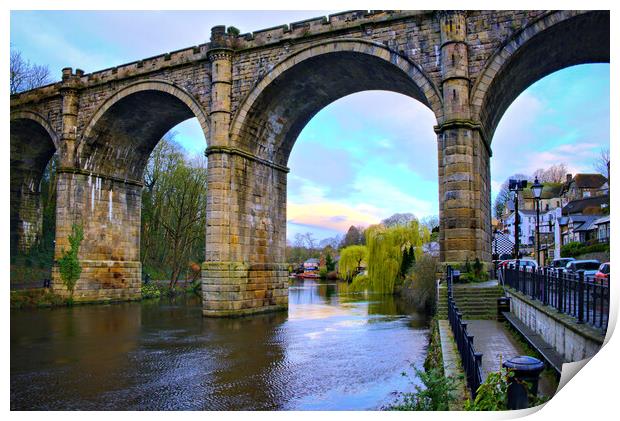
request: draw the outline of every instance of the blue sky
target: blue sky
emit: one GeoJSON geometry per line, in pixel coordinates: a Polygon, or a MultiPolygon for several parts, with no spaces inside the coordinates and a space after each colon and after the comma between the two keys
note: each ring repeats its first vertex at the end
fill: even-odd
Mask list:
{"type": "MultiPolygon", "coordinates": [[[[289,161],[288,204],[288,239],[300,232],[313,232],[318,239],[344,233],[350,225],[369,225],[398,212],[411,212],[420,217],[438,214],[437,159],[436,138],[432,128],[435,122],[431,111],[411,98],[390,92],[368,91],[345,97],[327,106],[312,119],[299,136],[289,161]]],[[[89,72],[209,41],[210,27],[221,24],[237,26],[242,33],[330,13],[330,11],[178,11],[120,12],[12,11],[11,16],[11,47],[21,50],[24,57],[39,64],[48,65],[55,79],[59,79],[63,67],[69,66],[89,72]]],[[[528,173],[563,161],[572,172],[593,172],[592,164],[602,147],[609,147],[609,64],[576,66],[557,72],[539,81],[522,93],[506,112],[497,129],[492,146],[491,174],[494,194],[505,179],[513,173],[528,173]]],[[[192,119],[176,127],[177,139],[190,153],[203,154],[205,141],[197,121],[192,119]]]]}

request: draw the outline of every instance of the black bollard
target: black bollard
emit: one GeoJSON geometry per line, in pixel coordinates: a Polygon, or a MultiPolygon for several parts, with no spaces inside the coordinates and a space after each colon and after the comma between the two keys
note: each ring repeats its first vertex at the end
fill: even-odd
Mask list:
{"type": "Polygon", "coordinates": [[[508,409],[521,409],[528,408],[529,400],[529,393],[533,396],[537,396],[539,375],[544,368],[543,362],[533,357],[527,356],[517,356],[503,363],[503,367],[514,373],[509,382],[507,402],[508,409]]]}

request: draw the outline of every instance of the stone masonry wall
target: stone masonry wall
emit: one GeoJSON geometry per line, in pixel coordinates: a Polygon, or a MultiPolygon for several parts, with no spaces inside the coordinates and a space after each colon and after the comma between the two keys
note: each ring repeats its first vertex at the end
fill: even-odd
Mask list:
{"type": "MultiPolygon", "coordinates": [[[[287,155],[275,150],[265,154],[252,152],[270,147],[258,135],[265,125],[253,128],[243,143],[231,142],[231,126],[243,120],[247,105],[260,95],[260,82],[279,77],[270,71],[296,53],[311,55],[309,48],[337,40],[353,39],[375,42],[355,48],[374,49],[388,58],[368,66],[400,66],[423,92],[432,92],[438,142],[441,258],[445,263],[471,259],[490,260],[490,146],[495,125],[509,102],[532,82],[554,70],[581,62],[604,61],[609,49],[604,42],[605,12],[557,11],[350,11],[292,23],[237,36],[227,35],[225,26],[214,27],[210,42],[90,73],[64,68],[61,82],[11,96],[11,114],[31,112],[57,133],[59,161],[56,259],[60,256],[74,221],[84,223],[85,239],[80,254],[84,270],[76,299],[132,299],[140,296],[140,181],[118,175],[126,172],[84,167],[95,154],[122,168],[121,152],[143,154],[126,165],[138,165],[145,160],[160,131],[194,114],[209,133],[207,153],[209,160],[206,253],[203,269],[205,315],[228,315],[287,308],[285,258],[286,226],[286,168],[273,157],[287,155]],[[156,112],[149,115],[148,103],[138,113],[144,120],[137,123],[127,108],[137,109],[131,99],[115,108],[108,99],[133,96],[134,102],[157,102],[158,95],[135,95],[137,80],[171,85],[164,90],[181,101],[152,104],[156,112]],[[114,119],[92,129],[98,112],[114,119]],[[578,34],[570,29],[577,15],[578,34]],[[157,125],[157,131],[139,130],[157,125]],[[572,44],[564,48],[564,38],[572,44]]],[[[11,192],[11,224],[17,226],[17,209],[24,205],[23,215],[37,215],[34,197],[20,203],[11,192]]],[[[54,270],[54,289],[62,293],[63,286],[54,270]]],[[[327,93],[320,101],[335,100],[340,96],[327,93]]],[[[287,122],[270,121],[270,131],[287,122]]],[[[330,53],[313,47],[313,54],[330,53]]],[[[32,236],[22,230],[23,242],[32,236]]],[[[399,88],[388,83],[380,89],[399,88]]],[[[281,65],[278,76],[284,74],[286,65],[281,65]]]]}
{"type": "Polygon", "coordinates": [[[579,361],[594,356],[600,349],[603,343],[604,336],[594,329],[584,324],[578,325],[575,319],[543,306],[539,303],[528,299],[521,294],[513,292],[507,292],[507,296],[511,297],[511,312],[517,316],[527,326],[542,337],[546,343],[553,347],[568,362],[579,361]]]}
{"type": "MultiPolygon", "coordinates": [[[[74,300],[102,300],[135,299],[140,298],[141,268],[139,255],[141,210],[141,187],[78,173],[65,173],[58,174],[57,220],[56,227],[57,233],[55,259],[60,259],[64,250],[71,248],[68,239],[74,223],[83,225],[84,237],[78,255],[83,271],[75,289],[74,300]]],[[[67,291],[56,268],[53,272],[53,290],[63,296],[67,291]]]]}
{"type": "Polygon", "coordinates": [[[252,313],[284,309],[288,308],[288,273],[284,255],[286,226],[285,204],[286,200],[286,174],[280,170],[233,153],[210,153],[208,162],[209,180],[207,204],[207,254],[202,273],[203,297],[203,313],[207,316],[215,316],[252,313]]]}

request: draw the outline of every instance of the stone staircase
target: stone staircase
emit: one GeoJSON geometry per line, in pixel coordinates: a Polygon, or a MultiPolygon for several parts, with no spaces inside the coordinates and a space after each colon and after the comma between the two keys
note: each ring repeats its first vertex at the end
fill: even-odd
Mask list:
{"type": "MultiPolygon", "coordinates": [[[[454,298],[458,308],[462,312],[464,319],[495,319],[497,316],[497,298],[503,296],[503,289],[498,286],[494,286],[482,287],[475,284],[456,284],[453,289],[454,298]]],[[[447,288],[443,283],[439,288],[437,308],[437,314],[439,319],[447,319],[447,288]]]]}

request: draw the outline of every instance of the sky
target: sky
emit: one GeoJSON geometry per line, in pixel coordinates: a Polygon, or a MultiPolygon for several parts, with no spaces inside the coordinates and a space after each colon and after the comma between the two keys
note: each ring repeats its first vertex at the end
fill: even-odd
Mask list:
{"type": "MultiPolygon", "coordinates": [[[[395,213],[410,212],[420,217],[438,214],[437,154],[433,113],[414,99],[392,92],[368,91],[341,98],[320,111],[301,132],[289,159],[287,219],[287,238],[293,239],[296,233],[312,232],[317,240],[344,234],[350,225],[371,225],[395,213]]],[[[49,67],[54,79],[60,79],[61,69],[68,66],[89,72],[207,42],[213,25],[235,25],[242,33],[327,14],[335,11],[161,11],[136,12],[126,11],[69,12],[64,11],[11,11],[11,48],[20,50],[24,58],[49,67]]],[[[557,163],[565,163],[571,172],[594,172],[593,163],[602,148],[609,148],[609,64],[596,64],[571,67],[552,74],[532,85],[513,102],[498,125],[492,144],[491,173],[493,198],[505,179],[515,173],[529,174],[557,163]]],[[[174,128],[176,139],[192,154],[203,154],[206,145],[204,137],[196,119],[191,119],[174,128]]]]}

